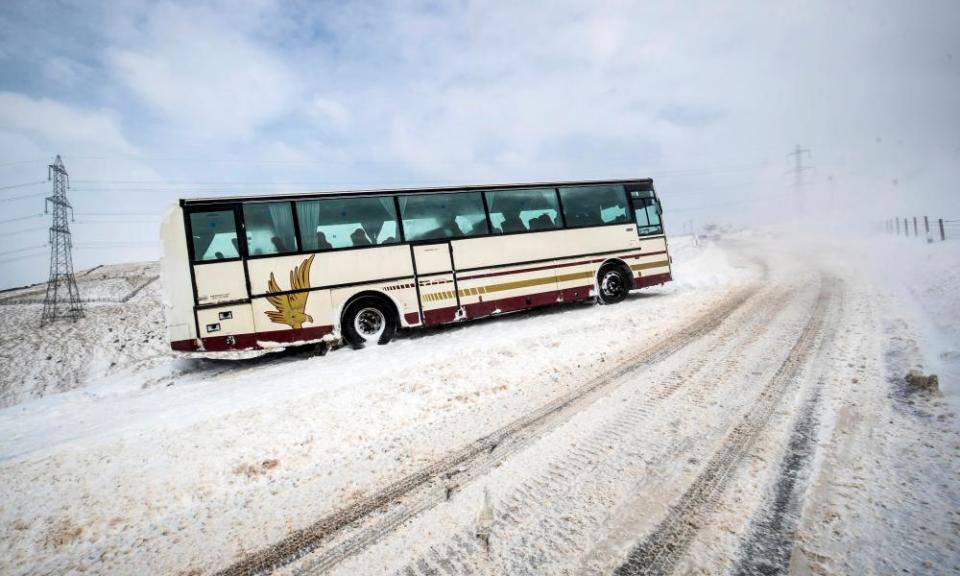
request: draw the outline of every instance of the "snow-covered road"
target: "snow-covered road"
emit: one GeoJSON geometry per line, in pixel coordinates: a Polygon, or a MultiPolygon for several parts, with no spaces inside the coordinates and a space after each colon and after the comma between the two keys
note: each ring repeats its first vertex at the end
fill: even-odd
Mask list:
{"type": "Polygon", "coordinates": [[[960,570],[960,436],[949,402],[907,389],[898,376],[928,357],[924,320],[897,303],[907,296],[878,282],[875,268],[853,248],[743,238],[701,248],[680,240],[672,244],[678,282],[639,293],[617,306],[576,305],[407,335],[387,346],[355,352],[342,349],[323,358],[289,355],[238,362],[148,359],[100,372],[72,390],[0,409],[0,573],[328,573],[518,574],[653,573],[879,573],[960,570]]]}

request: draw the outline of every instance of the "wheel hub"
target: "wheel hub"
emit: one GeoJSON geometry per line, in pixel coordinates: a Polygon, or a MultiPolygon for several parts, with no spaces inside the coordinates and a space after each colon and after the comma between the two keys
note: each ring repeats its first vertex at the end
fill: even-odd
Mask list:
{"type": "Polygon", "coordinates": [[[386,323],[385,317],[381,311],[372,307],[361,309],[354,318],[354,327],[358,335],[368,341],[375,340],[379,338],[384,332],[386,323]]]}
{"type": "Polygon", "coordinates": [[[613,271],[611,271],[605,274],[601,283],[601,288],[606,296],[617,296],[622,292],[623,286],[620,275],[613,271]]]}

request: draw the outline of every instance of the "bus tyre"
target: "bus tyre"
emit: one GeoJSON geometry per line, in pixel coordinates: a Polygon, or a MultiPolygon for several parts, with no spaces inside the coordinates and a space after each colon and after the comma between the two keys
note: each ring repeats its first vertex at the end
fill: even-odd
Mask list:
{"type": "Polygon", "coordinates": [[[598,283],[598,299],[601,304],[614,304],[623,301],[626,297],[629,291],[631,278],[625,272],[622,267],[614,263],[610,263],[603,266],[600,270],[597,277],[598,283]]]}
{"type": "Polygon", "coordinates": [[[356,300],[347,306],[342,317],[342,331],[344,338],[351,347],[359,349],[368,344],[387,344],[397,330],[397,322],[390,306],[381,299],[369,297],[364,297],[356,300]]]}

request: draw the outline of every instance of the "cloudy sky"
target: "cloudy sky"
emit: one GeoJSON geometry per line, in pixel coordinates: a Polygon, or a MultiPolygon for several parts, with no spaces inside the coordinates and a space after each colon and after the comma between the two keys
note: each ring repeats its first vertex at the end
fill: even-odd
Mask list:
{"type": "Polygon", "coordinates": [[[950,1],[804,2],[322,2],[222,1],[161,2],[3,1],[0,16],[0,288],[46,279],[48,259],[43,202],[47,164],[60,153],[71,175],[76,267],[157,257],[156,237],[162,210],[176,198],[242,193],[638,176],[656,179],[672,233],[709,222],[749,225],[786,220],[796,211],[788,154],[798,143],[808,150],[806,216],[845,227],[897,214],[960,215],[960,2],[950,1]]]}

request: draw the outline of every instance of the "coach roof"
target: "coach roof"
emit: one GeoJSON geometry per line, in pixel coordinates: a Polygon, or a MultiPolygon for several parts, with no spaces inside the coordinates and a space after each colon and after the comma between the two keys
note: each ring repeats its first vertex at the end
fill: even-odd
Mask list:
{"type": "Polygon", "coordinates": [[[629,184],[636,185],[642,190],[653,190],[653,180],[649,178],[539,182],[502,184],[471,185],[415,188],[383,189],[348,191],[302,192],[271,195],[219,197],[186,199],[180,199],[180,206],[188,206],[232,202],[257,201],[298,200],[319,197],[382,195],[456,192],[511,189],[540,188],[551,188],[569,186],[576,186],[629,184]]]}

